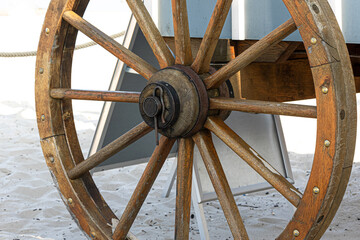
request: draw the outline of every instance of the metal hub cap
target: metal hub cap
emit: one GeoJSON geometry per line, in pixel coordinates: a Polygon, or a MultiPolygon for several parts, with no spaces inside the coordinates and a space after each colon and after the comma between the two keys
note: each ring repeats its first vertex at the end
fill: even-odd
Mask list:
{"type": "Polygon", "coordinates": [[[171,67],[163,69],[152,76],[149,82],[140,95],[139,108],[142,117],[147,124],[153,128],[157,129],[162,134],[168,137],[186,137],[192,135],[202,128],[208,113],[209,102],[206,89],[201,78],[189,67],[176,65],[171,67]]]}
{"type": "Polygon", "coordinates": [[[161,100],[155,96],[153,96],[145,99],[143,105],[143,110],[148,117],[153,117],[157,116],[161,111],[162,113],[163,108],[161,102],[161,100]]]}
{"type": "Polygon", "coordinates": [[[178,119],[180,108],[179,96],[173,87],[169,84],[163,81],[153,83],[149,83],[144,89],[141,94],[140,99],[140,112],[145,122],[151,127],[156,128],[156,124],[160,129],[164,129],[175,122],[178,119]]]}

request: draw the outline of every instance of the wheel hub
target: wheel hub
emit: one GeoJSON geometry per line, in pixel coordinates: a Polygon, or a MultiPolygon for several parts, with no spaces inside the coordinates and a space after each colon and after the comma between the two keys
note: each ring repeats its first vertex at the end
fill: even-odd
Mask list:
{"type": "Polygon", "coordinates": [[[209,106],[209,102],[205,85],[201,79],[190,67],[177,65],[160,70],[151,77],[148,84],[141,93],[139,103],[139,107],[141,115],[145,122],[153,128],[157,129],[162,134],[168,137],[187,137],[192,135],[202,128],[207,116],[209,106]]]}
{"type": "Polygon", "coordinates": [[[175,89],[168,83],[164,81],[159,81],[154,83],[150,83],[145,87],[140,96],[141,101],[140,108],[140,112],[145,122],[150,126],[154,128],[156,123],[158,128],[163,129],[174,123],[178,119],[180,110],[180,104],[179,97],[175,89]]]}

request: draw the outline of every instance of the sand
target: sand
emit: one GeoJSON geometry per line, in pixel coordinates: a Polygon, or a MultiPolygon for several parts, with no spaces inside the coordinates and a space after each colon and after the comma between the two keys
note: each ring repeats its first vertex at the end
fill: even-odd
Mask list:
{"type": "MultiPolygon", "coordinates": [[[[16,239],[77,240],[86,239],[67,211],[53,183],[42,154],[35,118],[34,95],[34,74],[35,58],[0,59],[0,123],[0,239],[8,240],[16,239]]],[[[293,209],[287,201],[274,190],[237,196],[236,200],[250,236],[254,240],[273,239],[280,233],[291,217],[293,209]]],[[[162,198],[161,195],[172,165],[172,158],[165,164],[131,230],[140,239],[173,239],[174,226],[175,188],[168,198],[162,198]]],[[[301,118],[283,117],[282,122],[296,186],[303,191],[310,171],[315,138],[315,121],[305,121],[301,118]]],[[[18,11],[8,12],[8,16],[0,16],[0,28],[7,34],[0,39],[0,51],[23,51],[36,49],[44,12],[43,6],[48,1],[36,1],[41,7],[28,14],[28,21],[19,21],[18,11]]],[[[332,240],[349,239],[357,239],[360,232],[360,161],[356,154],[353,170],[344,199],[336,216],[323,238],[332,240]]],[[[95,89],[107,89],[117,59],[97,47],[78,51],[75,55],[74,79],[77,86],[95,89]]],[[[104,197],[116,214],[120,216],[145,166],[145,164],[95,173],[94,178],[104,197]]],[[[78,132],[85,156],[89,148],[101,109],[101,103],[80,103],[75,103],[78,132]]],[[[232,239],[218,200],[203,204],[211,239],[232,239]]],[[[190,239],[201,239],[195,217],[191,221],[190,239]]],[[[114,26],[109,26],[99,21],[109,34],[115,33],[114,26]]],[[[115,21],[125,25],[125,15],[115,21]]],[[[119,32],[125,27],[118,26],[119,32]]],[[[1,4],[0,13],[4,12],[1,4]]]]}
{"type": "MultiPolygon", "coordinates": [[[[86,239],[68,213],[53,183],[42,155],[34,115],[34,108],[30,104],[7,101],[0,102],[1,113],[0,140],[2,147],[0,154],[0,192],[0,239],[86,239]]],[[[274,190],[236,197],[239,208],[250,236],[254,239],[274,239],[291,217],[292,208],[287,201],[274,190]]],[[[161,195],[169,173],[173,160],[169,160],[164,167],[136,220],[132,232],[142,239],[171,239],[173,235],[175,198],[175,192],[173,188],[169,198],[162,198],[161,195]]],[[[360,221],[360,163],[356,162],[353,171],[343,202],[324,239],[355,239],[359,233],[360,221]]],[[[94,178],[103,195],[116,214],[120,215],[145,166],[145,164],[95,173],[94,178]]],[[[204,205],[210,236],[214,239],[232,239],[218,201],[212,201],[204,205]]],[[[311,168],[312,154],[306,154],[291,152],[289,154],[296,184],[302,191],[311,168]]],[[[90,119],[83,129],[79,130],[79,134],[85,153],[89,146],[85,140],[91,138],[97,121],[91,119],[96,113],[87,112],[77,116],[78,119],[90,119]]],[[[200,239],[196,220],[191,218],[191,239],[200,239]]]]}

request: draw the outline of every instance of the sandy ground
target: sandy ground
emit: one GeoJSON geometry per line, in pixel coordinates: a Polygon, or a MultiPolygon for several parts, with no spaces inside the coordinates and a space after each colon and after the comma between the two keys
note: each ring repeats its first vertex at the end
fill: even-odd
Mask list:
{"type": "MultiPolygon", "coordinates": [[[[52,181],[41,151],[35,118],[34,97],[34,74],[35,58],[22,58],[10,59],[0,58],[0,145],[0,239],[8,240],[15,239],[49,239],[61,240],[86,239],[67,211],[52,181]]],[[[235,197],[251,239],[259,240],[266,239],[273,239],[280,233],[291,217],[293,210],[289,203],[274,190],[235,197]]],[[[161,194],[168,177],[172,163],[170,159],[164,166],[131,231],[141,239],[173,239],[174,224],[175,192],[173,188],[169,198],[162,198],[161,194]]],[[[32,12],[25,11],[19,12],[4,11],[5,7],[13,9],[10,1],[4,1],[9,4],[0,9],[0,28],[4,34],[0,39],[0,51],[23,51],[36,49],[43,18],[44,8],[38,8],[32,12]],[[18,21],[21,14],[28,14],[27,21],[18,21]]],[[[282,121],[296,187],[303,191],[310,171],[315,138],[315,121],[286,117],[282,121]]],[[[344,199],[334,220],[323,238],[332,240],[349,239],[357,239],[360,232],[360,161],[356,154],[352,175],[344,199]]],[[[94,89],[107,89],[115,64],[117,60],[97,46],[90,49],[78,51],[75,55],[74,77],[76,86],[94,89]]],[[[115,212],[119,216],[124,208],[145,166],[144,164],[94,174],[94,178],[104,197],[115,212]]],[[[86,104],[76,103],[76,122],[80,140],[86,156],[101,109],[101,103],[86,104]]],[[[211,239],[232,239],[218,200],[204,204],[205,213],[211,239]]],[[[127,22],[127,15],[117,16],[104,13],[101,21],[90,14],[89,18],[109,34],[123,30],[127,22]],[[119,23],[116,27],[105,23],[109,21],[119,23]]],[[[195,219],[191,219],[191,239],[200,239],[198,227],[195,219]]],[[[47,1],[13,1],[25,3],[35,2],[42,7],[47,1]]],[[[82,37],[81,41],[87,40],[82,37]]]]}
{"type": "MultiPolygon", "coordinates": [[[[1,116],[0,137],[2,148],[0,152],[0,179],[0,239],[86,239],[68,213],[55,188],[43,158],[39,143],[37,128],[34,117],[34,108],[30,104],[7,101],[1,101],[0,106],[2,112],[1,116]]],[[[275,191],[271,190],[254,194],[236,197],[239,208],[250,236],[254,239],[274,239],[283,228],[291,217],[293,209],[284,198],[275,191]]],[[[169,198],[161,198],[162,191],[167,179],[173,160],[169,160],[165,165],[142,209],[131,231],[141,239],[172,239],[174,222],[175,192],[173,188],[169,198]]],[[[323,239],[357,239],[360,225],[360,163],[355,163],[353,171],[345,197],[333,222],[323,239]]],[[[102,192],[103,196],[118,215],[122,212],[145,166],[145,164],[107,171],[94,174],[94,178],[102,192]]],[[[218,202],[214,201],[204,205],[210,236],[214,239],[232,239],[229,231],[218,202]]],[[[312,154],[306,154],[291,152],[289,154],[297,188],[303,190],[311,168],[312,154]]],[[[86,153],[89,144],[85,144],[91,138],[97,121],[90,118],[97,113],[86,112],[76,117],[87,121],[87,125],[78,132],[86,153]]],[[[196,221],[191,219],[191,239],[199,239],[199,233],[196,221]]],[[[76,123],[81,125],[81,120],[76,123]]]]}

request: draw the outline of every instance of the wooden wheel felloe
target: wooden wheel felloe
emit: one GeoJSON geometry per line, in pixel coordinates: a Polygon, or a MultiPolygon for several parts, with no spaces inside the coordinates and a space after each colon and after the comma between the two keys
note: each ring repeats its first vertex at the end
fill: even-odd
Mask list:
{"type": "Polygon", "coordinates": [[[187,239],[189,231],[190,202],[193,150],[195,144],[200,152],[232,233],[235,239],[249,239],[247,232],[231,192],[212,140],[211,132],[216,135],[265,179],[296,208],[294,215],[277,239],[319,239],[330,223],[341,201],[350,174],[354,150],[356,121],[355,90],[350,61],[344,41],[334,16],[326,0],[295,1],[283,0],[292,18],[281,25],[214,73],[210,72],[210,62],[232,2],[228,0],[218,0],[197,55],[192,53],[186,6],[186,0],[172,0],[175,38],[175,58],[156,27],[141,0],[126,0],[154,53],[162,69],[157,69],[109,37],[82,18],[88,4],[88,0],[52,0],[47,13],[39,45],[36,67],[36,110],[41,143],[46,161],[68,209],[76,219],[83,230],[93,239],[134,239],[129,230],[176,139],[180,139],[178,161],[175,239],[187,239]],[[302,194],[260,156],[239,136],[226,125],[218,112],[212,110],[240,111],[317,118],[317,138],[312,170],[306,189],[302,194]],[[279,42],[298,29],[300,33],[306,50],[314,81],[317,107],[231,98],[227,95],[219,95],[219,90],[231,76],[243,69],[265,52],[267,48],[279,42]],[[155,127],[151,120],[158,122],[157,127],[162,136],[150,159],[140,180],[113,233],[110,226],[117,217],[103,199],[88,171],[117,152],[122,150],[148,133],[155,127]],[[71,74],[72,56],[78,30],[82,32],[148,80],[148,86],[140,93],[75,90],[71,88],[71,74]],[[139,102],[144,121],[84,161],[77,138],[70,99],[103,100],[125,102],[139,102]]]}

